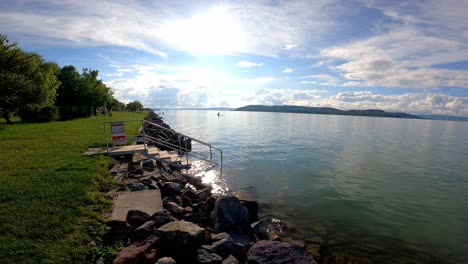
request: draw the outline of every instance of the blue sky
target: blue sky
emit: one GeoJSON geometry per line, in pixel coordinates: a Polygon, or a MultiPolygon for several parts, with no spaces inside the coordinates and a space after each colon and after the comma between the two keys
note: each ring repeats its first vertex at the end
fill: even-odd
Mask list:
{"type": "Polygon", "coordinates": [[[380,109],[421,114],[444,114],[468,116],[468,0],[391,1],[363,0],[263,1],[191,1],[163,0],[156,1],[64,0],[19,0],[0,2],[0,32],[26,50],[36,52],[62,66],[73,65],[80,69],[85,67],[99,70],[100,76],[114,91],[117,98],[124,102],[139,100],[147,107],[238,107],[249,104],[323,106],[345,109],[380,109]]]}

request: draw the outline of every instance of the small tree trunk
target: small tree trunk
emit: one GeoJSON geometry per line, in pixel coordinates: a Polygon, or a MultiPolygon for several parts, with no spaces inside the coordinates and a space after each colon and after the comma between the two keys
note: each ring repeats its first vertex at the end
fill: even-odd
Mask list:
{"type": "Polygon", "coordinates": [[[7,124],[11,124],[11,121],[9,116],[9,112],[6,110],[4,110],[2,116],[5,120],[6,120],[7,124]]]}

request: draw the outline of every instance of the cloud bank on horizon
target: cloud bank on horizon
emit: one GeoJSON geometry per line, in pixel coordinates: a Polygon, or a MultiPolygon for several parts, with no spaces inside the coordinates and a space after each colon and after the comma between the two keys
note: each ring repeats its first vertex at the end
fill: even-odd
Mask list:
{"type": "Polygon", "coordinates": [[[147,107],[237,107],[249,104],[323,106],[345,109],[379,109],[420,114],[444,114],[468,116],[468,20],[464,18],[468,10],[468,0],[423,0],[407,1],[373,0],[213,1],[124,1],[20,0],[0,3],[0,32],[13,41],[18,41],[25,50],[37,52],[62,66],[71,64],[79,68],[98,69],[103,80],[114,89],[116,98],[123,101],[139,100],[147,107]]]}

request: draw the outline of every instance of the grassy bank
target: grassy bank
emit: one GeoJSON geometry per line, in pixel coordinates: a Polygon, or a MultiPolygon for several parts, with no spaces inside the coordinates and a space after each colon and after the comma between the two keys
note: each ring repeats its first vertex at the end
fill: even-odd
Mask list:
{"type": "MultiPolygon", "coordinates": [[[[63,122],[55,122],[35,124],[26,124],[16,123],[12,125],[0,124],[0,263],[88,263],[90,251],[100,251],[89,242],[102,232],[102,225],[98,222],[101,212],[110,208],[110,198],[100,191],[107,191],[111,185],[111,180],[106,169],[112,161],[101,155],[95,157],[83,156],[82,152],[91,146],[98,146],[104,144],[103,121],[142,119],[146,113],[135,113],[115,112],[112,117],[94,117],[63,122]]],[[[131,123],[134,127],[127,127],[127,133],[137,130],[138,123],[131,123]]]]}

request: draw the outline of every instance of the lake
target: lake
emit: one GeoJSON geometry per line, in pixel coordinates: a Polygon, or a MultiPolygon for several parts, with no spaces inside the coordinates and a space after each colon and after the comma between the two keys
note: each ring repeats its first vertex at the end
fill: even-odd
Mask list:
{"type": "Polygon", "coordinates": [[[261,214],[272,214],[288,223],[290,235],[296,239],[326,241],[328,249],[371,258],[376,263],[468,263],[468,122],[461,122],[306,114],[268,113],[224,111],[219,118],[216,111],[173,110],[165,111],[163,116],[167,124],[178,131],[210,143],[223,150],[224,158],[223,173],[219,182],[233,191],[248,187],[255,192],[262,208],[261,214]]]}

